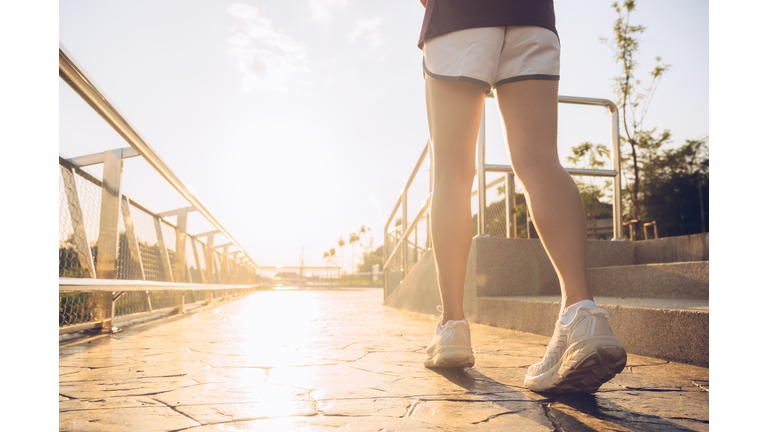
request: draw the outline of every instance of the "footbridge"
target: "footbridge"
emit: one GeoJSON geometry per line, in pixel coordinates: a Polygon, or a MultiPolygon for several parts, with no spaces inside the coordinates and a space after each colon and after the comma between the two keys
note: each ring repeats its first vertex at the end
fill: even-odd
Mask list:
{"type": "MultiPolygon", "coordinates": [[[[333,268],[261,267],[192,192],[124,118],[65,47],[60,46],[59,75],[128,145],[90,155],[59,156],[59,431],[115,431],[356,430],[470,431],[709,430],[709,387],[708,350],[695,355],[686,344],[676,353],[648,350],[646,341],[636,342],[638,321],[645,318],[647,335],[656,335],[658,325],[671,326],[664,315],[707,314],[707,305],[698,283],[709,237],[680,240],[653,240],[673,244],[625,241],[590,243],[590,273],[598,287],[596,301],[611,309],[618,336],[630,346],[627,368],[594,394],[557,395],[532,393],[522,386],[527,367],[543,357],[551,331],[554,283],[537,238],[517,238],[509,201],[497,187],[504,182],[507,191],[514,191],[512,172],[506,167],[490,167],[504,177],[485,182],[483,165],[476,208],[479,231],[473,243],[466,286],[477,363],[472,369],[424,369],[424,351],[435,329],[436,284],[429,237],[427,205],[408,215],[408,198],[429,200],[429,190],[408,193],[413,177],[407,183],[386,227],[385,272],[345,279],[333,268]],[[123,159],[142,158],[189,204],[182,207],[150,210],[122,192],[123,159]],[[187,229],[190,216],[200,214],[210,227],[192,233],[187,229]],[[84,168],[101,164],[102,178],[89,174],[84,168]],[[401,214],[401,223],[390,229],[395,214],[401,214]],[[685,302],[696,292],[698,307],[685,302]]],[[[691,345],[701,344],[701,333],[691,333],[691,345]]],[[[621,237],[620,226],[614,223],[615,237],[621,237]]],[[[426,148],[414,173],[428,155],[426,148]]],[[[618,169],[608,174],[619,180],[618,169]]]]}

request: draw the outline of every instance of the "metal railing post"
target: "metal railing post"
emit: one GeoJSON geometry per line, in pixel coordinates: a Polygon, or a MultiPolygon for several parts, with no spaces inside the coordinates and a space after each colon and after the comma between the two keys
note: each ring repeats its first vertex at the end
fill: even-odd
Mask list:
{"type": "Polygon", "coordinates": [[[140,280],[146,280],[145,273],[138,244],[137,236],[136,236],[133,222],[130,211],[130,206],[128,198],[124,195],[122,197],[121,211],[125,228],[126,241],[128,245],[129,252],[131,260],[138,269],[138,274],[129,275],[133,278],[137,278],[140,280]]]}
{"type": "MultiPolygon", "coordinates": [[[[204,279],[205,275],[202,272],[202,267],[201,269],[199,254],[198,254],[196,242],[197,240],[190,236],[189,240],[191,241],[194,260],[195,266],[199,275],[201,279],[200,283],[205,283],[204,279]]],[[[190,277],[190,283],[194,283],[190,277]]]]}
{"type": "MultiPolygon", "coordinates": [[[[174,262],[174,275],[177,282],[184,282],[187,276],[186,256],[187,222],[187,208],[182,208],[177,211],[176,238],[176,248],[174,262]]],[[[177,313],[184,313],[184,291],[174,291],[174,305],[177,309],[177,313]]]]}
{"type": "Polygon", "coordinates": [[[65,189],[71,221],[74,233],[73,238],[80,265],[83,272],[83,277],[92,278],[96,278],[95,266],[88,236],[86,229],[75,178],[74,168],[68,168],[60,166],[63,180],[65,185],[65,189]]]}
{"type": "MultiPolygon", "coordinates": [[[[433,190],[434,180],[434,162],[432,149],[431,140],[428,143],[428,153],[429,175],[429,188],[428,195],[430,198],[430,209],[431,207],[431,198],[433,190]]],[[[431,249],[432,245],[431,226],[431,211],[427,211],[426,230],[426,236],[425,248],[426,250],[431,249]]]]}
{"type": "Polygon", "coordinates": [[[505,199],[506,213],[506,238],[517,238],[516,202],[515,187],[515,178],[513,173],[506,173],[505,185],[506,195],[505,199]]]}
{"type": "MultiPolygon", "coordinates": [[[[98,245],[96,263],[96,274],[98,279],[116,279],[116,269],[119,239],[118,227],[120,214],[122,161],[122,149],[105,151],[104,154],[101,205],[98,245]]],[[[101,322],[102,331],[111,331],[114,314],[114,305],[112,292],[94,292],[92,295],[94,320],[101,322]]]]}
{"type": "MultiPolygon", "coordinates": [[[[407,191],[405,188],[402,193],[402,221],[401,226],[403,235],[405,233],[408,225],[407,222],[407,191]]],[[[408,270],[408,256],[407,239],[403,239],[402,260],[402,264],[403,280],[407,274],[408,270]]]]}
{"type": "Polygon", "coordinates": [[[222,282],[227,284],[232,283],[230,276],[228,260],[228,245],[223,246],[221,264],[220,269],[222,278],[222,282]]]}
{"type": "Polygon", "coordinates": [[[477,159],[476,163],[477,167],[477,180],[478,202],[478,217],[477,221],[478,225],[478,235],[482,236],[486,234],[485,223],[486,195],[485,166],[485,147],[486,125],[486,111],[484,106],[477,141],[477,159]]]}
{"type": "MultiPolygon", "coordinates": [[[[205,249],[204,250],[205,254],[206,268],[206,282],[211,284],[215,283],[213,279],[214,269],[213,270],[214,265],[213,260],[214,262],[214,248],[213,250],[214,236],[216,234],[210,233],[207,236],[205,249]]],[[[206,304],[213,304],[213,295],[212,290],[205,290],[205,298],[206,304]]]]}
{"type": "Polygon", "coordinates": [[[163,272],[165,281],[170,282],[174,281],[173,272],[170,264],[170,260],[166,244],[164,240],[160,218],[153,216],[153,220],[159,247],[161,268],[163,272]]]}
{"type": "Polygon", "coordinates": [[[621,197],[621,178],[620,174],[621,170],[620,161],[620,140],[619,115],[617,106],[613,105],[608,107],[611,113],[612,135],[612,139],[611,156],[613,168],[616,172],[613,181],[613,227],[614,235],[612,241],[619,241],[623,240],[621,197]]]}
{"type": "MultiPolygon", "coordinates": [[[[387,226],[384,227],[383,244],[383,254],[382,252],[383,259],[387,259],[389,255],[389,234],[387,231],[387,226]]],[[[383,300],[386,300],[388,296],[388,272],[384,268],[382,277],[383,281],[383,300]]]]}
{"type": "MultiPolygon", "coordinates": [[[[146,280],[146,276],[135,230],[130,210],[130,202],[127,196],[123,195],[121,207],[125,227],[126,237],[132,261],[134,262],[138,269],[138,274],[134,273],[131,277],[136,277],[140,280],[146,280]]],[[[148,291],[143,291],[142,300],[144,304],[144,309],[148,312],[152,310],[151,299],[148,291]]]]}

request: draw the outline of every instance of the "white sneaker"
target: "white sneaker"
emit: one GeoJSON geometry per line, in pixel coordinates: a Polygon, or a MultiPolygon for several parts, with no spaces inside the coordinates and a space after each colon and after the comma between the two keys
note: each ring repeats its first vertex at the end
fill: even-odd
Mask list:
{"type": "Polygon", "coordinates": [[[427,353],[424,363],[424,367],[472,367],[475,361],[471,345],[471,341],[469,325],[466,319],[460,320],[448,320],[446,324],[441,326],[442,315],[437,322],[434,336],[427,348],[427,353]]]}
{"type": "Polygon", "coordinates": [[[542,361],[530,366],[524,381],[525,386],[534,391],[549,392],[580,392],[595,393],[603,383],[608,381],[623,370],[627,359],[626,352],[614,335],[606,319],[611,313],[604,309],[582,306],[578,308],[575,318],[567,325],[562,325],[558,320],[555,331],[542,361]]]}

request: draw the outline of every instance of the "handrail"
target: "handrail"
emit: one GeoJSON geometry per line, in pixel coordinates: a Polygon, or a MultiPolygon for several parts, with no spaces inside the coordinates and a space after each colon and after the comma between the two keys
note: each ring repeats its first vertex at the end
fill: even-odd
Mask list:
{"type": "MultiPolygon", "coordinates": [[[[393,252],[385,263],[382,267],[382,270],[386,270],[391,263],[394,259],[396,251],[398,251],[411,233],[418,224],[414,223],[409,226],[401,237],[397,245],[393,248],[393,252]]],[[[429,206],[430,200],[429,196],[423,203],[419,212],[415,218],[415,220],[419,220],[423,217],[427,210],[429,206]]]]}
{"type": "Polygon", "coordinates": [[[252,289],[255,284],[209,284],[187,283],[134,280],[95,279],[89,278],[71,278],[59,277],[59,292],[94,291],[143,291],[155,289],[158,290],[185,290],[252,289]]]}
{"type": "Polygon", "coordinates": [[[428,140],[408,180],[405,185],[401,190],[401,192],[390,216],[385,224],[385,230],[393,220],[397,212],[397,210],[402,201],[404,192],[406,194],[416,175],[421,165],[425,159],[429,149],[429,140],[428,140]]]}
{"type": "MultiPolygon", "coordinates": [[[[613,226],[614,236],[613,241],[623,240],[621,220],[621,196],[619,119],[618,109],[614,102],[606,99],[602,99],[566,96],[558,96],[558,103],[598,106],[606,107],[611,113],[612,142],[611,151],[612,169],[595,169],[565,168],[570,175],[583,176],[590,176],[613,177],[613,226]]],[[[479,133],[477,154],[478,200],[478,234],[485,235],[485,211],[484,180],[486,172],[499,172],[515,174],[511,165],[490,165],[485,163],[485,112],[484,110],[479,133]]],[[[493,93],[487,97],[493,98],[493,93]]]]}
{"type": "MultiPolygon", "coordinates": [[[[614,102],[606,99],[602,99],[566,96],[558,96],[558,103],[598,106],[605,106],[611,114],[612,143],[611,152],[612,169],[604,169],[564,168],[571,176],[586,176],[613,177],[613,226],[614,236],[613,241],[623,240],[621,218],[621,180],[619,116],[618,109],[614,102]]],[[[384,227],[384,256],[386,260],[383,270],[388,267],[405,240],[417,224],[408,225],[407,216],[407,193],[410,185],[430,149],[429,139],[408,181],[398,197],[393,210],[384,227]],[[389,226],[401,205],[403,214],[402,227],[404,231],[397,245],[392,251],[388,251],[388,246],[390,231],[389,226]]],[[[475,172],[478,178],[478,235],[485,235],[485,172],[505,173],[514,175],[514,171],[511,165],[485,164],[485,111],[483,111],[477,144],[477,166],[475,172]]],[[[388,272],[384,271],[384,298],[388,296],[388,272]]],[[[408,273],[408,265],[404,248],[403,277],[408,273]]],[[[421,220],[427,210],[424,206],[415,221],[421,220]]],[[[431,196],[432,183],[430,180],[430,189],[426,203],[431,196]]],[[[507,213],[507,221],[511,217],[507,213]]],[[[511,211],[507,205],[507,212],[511,211]]],[[[396,227],[392,232],[398,231],[396,227]]],[[[507,233],[509,237],[509,228],[507,233]]]]}
{"type": "Polygon", "coordinates": [[[218,230],[232,243],[242,251],[254,265],[259,266],[213,216],[183,182],[160,158],[142,138],[107,98],[68,51],[60,41],[59,60],[59,76],[114,129],[121,136],[164,178],[218,230]]]}

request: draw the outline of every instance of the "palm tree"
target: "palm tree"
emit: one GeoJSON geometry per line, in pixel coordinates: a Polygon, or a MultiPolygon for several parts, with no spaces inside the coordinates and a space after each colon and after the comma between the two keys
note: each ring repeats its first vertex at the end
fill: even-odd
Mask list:
{"type": "Polygon", "coordinates": [[[359,241],[361,239],[360,238],[357,233],[353,233],[349,234],[349,242],[352,246],[352,255],[350,267],[350,273],[354,272],[354,249],[355,243],[359,241]]]}
{"type": "Polygon", "coordinates": [[[340,248],[341,262],[341,267],[343,270],[343,248],[346,244],[342,236],[337,242],[340,248]]]}
{"type": "Polygon", "coordinates": [[[323,256],[329,264],[335,265],[336,258],[335,253],[336,255],[336,251],[335,248],[332,248],[328,251],[324,252],[323,256]]]}

